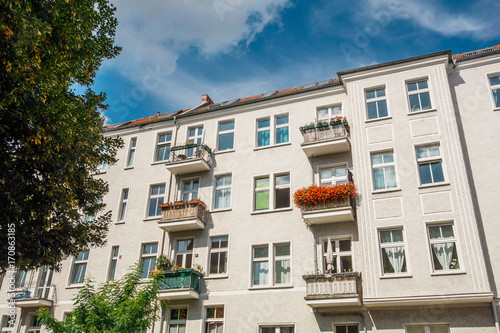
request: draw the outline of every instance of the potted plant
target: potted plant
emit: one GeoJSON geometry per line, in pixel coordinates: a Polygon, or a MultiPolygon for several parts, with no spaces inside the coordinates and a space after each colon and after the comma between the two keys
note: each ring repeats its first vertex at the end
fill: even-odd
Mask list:
{"type": "Polygon", "coordinates": [[[299,130],[303,133],[307,131],[308,130],[313,129],[315,128],[314,123],[315,122],[312,122],[308,123],[300,127],[299,126],[299,130]]]}
{"type": "Polygon", "coordinates": [[[330,119],[330,125],[337,125],[342,123],[346,121],[346,118],[341,116],[335,116],[330,119]]]}

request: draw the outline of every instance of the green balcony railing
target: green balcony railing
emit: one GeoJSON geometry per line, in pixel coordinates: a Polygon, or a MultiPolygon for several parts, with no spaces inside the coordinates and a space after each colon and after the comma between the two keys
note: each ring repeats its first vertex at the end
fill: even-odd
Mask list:
{"type": "Polygon", "coordinates": [[[193,269],[182,269],[184,270],[166,271],[160,274],[164,275],[159,279],[160,291],[165,290],[190,289],[199,292],[199,285],[200,279],[203,275],[203,274],[193,269]]]}

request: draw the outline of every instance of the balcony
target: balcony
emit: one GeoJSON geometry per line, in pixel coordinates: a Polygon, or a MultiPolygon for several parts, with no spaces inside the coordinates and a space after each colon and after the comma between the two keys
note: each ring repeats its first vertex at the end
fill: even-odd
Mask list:
{"type": "Polygon", "coordinates": [[[15,306],[22,308],[29,308],[52,307],[55,294],[55,285],[38,287],[33,286],[26,286],[22,292],[17,292],[14,298],[15,306]]]}
{"type": "Polygon", "coordinates": [[[341,310],[348,306],[355,307],[361,306],[361,274],[356,272],[350,272],[346,273],[338,273],[330,275],[305,275],[303,277],[306,282],[306,304],[313,308],[332,308],[339,307],[341,310]]]}
{"type": "Polygon", "coordinates": [[[192,200],[188,202],[184,202],[161,204],[159,206],[162,211],[162,218],[158,221],[159,227],[168,232],[174,232],[192,230],[199,230],[205,228],[205,218],[206,204],[200,200],[192,200]]]}
{"type": "Polygon", "coordinates": [[[210,170],[212,162],[211,159],[211,150],[207,145],[193,144],[195,143],[172,147],[170,151],[170,158],[166,165],[167,168],[173,175],[203,172],[210,170]]]}
{"type": "Polygon", "coordinates": [[[350,142],[349,127],[349,126],[346,120],[307,126],[299,128],[304,138],[304,141],[301,145],[303,150],[307,156],[307,157],[346,152],[350,151],[351,147],[350,142]]]}
{"type": "Polygon", "coordinates": [[[182,300],[199,299],[199,290],[200,278],[203,277],[203,274],[193,269],[184,269],[182,270],[168,271],[164,272],[162,277],[159,280],[159,284],[158,299],[163,300],[182,300]]]}

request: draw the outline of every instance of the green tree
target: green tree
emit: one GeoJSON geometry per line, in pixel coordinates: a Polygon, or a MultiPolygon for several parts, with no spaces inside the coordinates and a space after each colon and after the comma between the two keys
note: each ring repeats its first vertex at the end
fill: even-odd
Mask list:
{"type": "Polygon", "coordinates": [[[117,21],[114,15],[115,8],[105,0],[1,0],[0,5],[0,233],[0,272],[12,264],[21,269],[34,269],[45,265],[58,269],[63,255],[75,255],[88,246],[102,246],[105,242],[110,216],[101,200],[109,188],[105,182],[92,176],[100,164],[114,164],[116,151],[123,145],[121,138],[103,138],[103,118],[100,113],[106,109],[104,94],[92,91],[93,80],[102,61],[117,56],[121,48],[114,46],[114,37],[117,21]],[[98,218],[84,223],[83,214],[92,216],[100,212],[98,218]],[[79,94],[73,89],[74,85],[82,87],[86,92],[79,94]]]}
{"type": "Polygon", "coordinates": [[[145,282],[141,278],[141,266],[137,265],[132,272],[126,274],[121,280],[111,280],[102,285],[96,290],[91,280],[87,280],[74,299],[74,308],[70,316],[63,322],[57,320],[52,316],[48,314],[48,308],[40,308],[38,316],[41,323],[54,333],[74,333],[78,332],[95,333],[142,333],[154,322],[158,319],[159,303],[156,298],[159,286],[157,275],[145,282]]]}

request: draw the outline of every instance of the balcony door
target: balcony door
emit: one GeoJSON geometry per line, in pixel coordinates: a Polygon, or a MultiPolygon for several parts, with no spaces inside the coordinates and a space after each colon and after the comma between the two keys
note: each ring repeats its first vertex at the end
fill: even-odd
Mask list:
{"type": "Polygon", "coordinates": [[[181,196],[183,201],[189,200],[198,199],[199,181],[199,179],[194,179],[190,180],[183,180],[182,183],[182,191],[181,196]]]}
{"type": "Polygon", "coordinates": [[[198,126],[200,127],[189,128],[189,133],[188,142],[197,144],[197,147],[193,148],[189,148],[187,152],[187,157],[199,156],[200,152],[200,147],[203,141],[203,126],[198,126]]]}
{"type": "Polygon", "coordinates": [[[37,285],[37,289],[36,293],[38,298],[48,299],[50,290],[52,284],[52,280],[53,272],[52,270],[46,267],[40,268],[37,285]]]}
{"type": "Polygon", "coordinates": [[[194,239],[185,239],[181,240],[177,240],[177,243],[175,261],[176,266],[186,268],[192,268],[192,260],[194,243],[194,239]]]}

